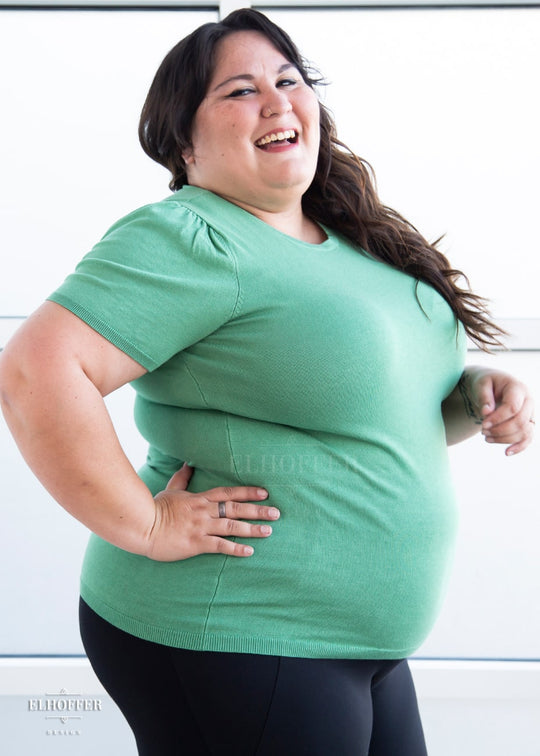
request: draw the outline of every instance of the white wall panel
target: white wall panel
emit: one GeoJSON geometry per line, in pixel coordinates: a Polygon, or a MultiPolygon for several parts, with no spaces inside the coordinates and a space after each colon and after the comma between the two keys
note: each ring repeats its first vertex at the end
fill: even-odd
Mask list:
{"type": "MultiPolygon", "coordinates": [[[[500,316],[529,319],[526,346],[539,341],[538,252],[534,224],[537,196],[535,177],[538,172],[538,98],[534,96],[538,62],[539,12],[532,9],[485,11],[273,11],[271,15],[297,38],[308,56],[316,60],[334,84],[327,95],[347,141],[376,166],[383,199],[404,212],[432,237],[447,229],[449,250],[456,264],[470,272],[474,285],[493,298],[500,316]]],[[[142,100],[158,62],[179,37],[216,14],[187,12],[0,12],[0,92],[4,115],[0,124],[2,259],[0,315],[24,315],[39,303],[119,215],[167,194],[167,173],[145,158],[137,143],[136,124],[142,100]]],[[[540,658],[540,610],[532,597],[538,596],[538,444],[514,460],[476,438],[451,451],[463,520],[454,571],[440,621],[421,653],[426,656],[540,658]]],[[[3,527],[0,533],[0,592],[4,617],[0,629],[0,654],[81,653],[74,614],[79,566],[87,533],[56,506],[27,471],[1,423],[0,434],[3,527]]],[[[130,388],[110,400],[119,431],[137,465],[145,453],[130,421],[130,388]]],[[[527,379],[540,397],[538,351],[499,355],[495,361],[527,379]]],[[[16,320],[0,320],[0,341],[6,337],[16,320]]]]}
{"type": "Polygon", "coordinates": [[[270,10],[269,16],[289,31],[307,57],[319,67],[330,83],[324,98],[335,114],[341,138],[375,167],[382,201],[405,214],[431,241],[446,233],[442,247],[454,265],[465,271],[478,292],[492,299],[494,312],[500,317],[539,317],[538,281],[540,277],[540,248],[536,230],[539,200],[538,177],[540,170],[540,99],[537,94],[540,65],[540,8],[518,9],[413,9],[405,10],[270,10]]]}
{"type": "Polygon", "coordinates": [[[168,195],[168,172],[147,158],[138,144],[137,130],[140,111],[153,76],[164,55],[179,40],[200,24],[217,19],[217,13],[205,11],[0,11],[0,100],[3,109],[0,124],[0,163],[3,167],[0,185],[0,225],[2,229],[2,274],[0,278],[0,314],[27,314],[48,295],[115,220],[136,207],[168,195]]]}

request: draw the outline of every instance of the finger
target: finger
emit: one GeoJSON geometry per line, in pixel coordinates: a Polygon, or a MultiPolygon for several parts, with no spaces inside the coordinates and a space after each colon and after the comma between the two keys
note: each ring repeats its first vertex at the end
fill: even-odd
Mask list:
{"type": "Polygon", "coordinates": [[[490,444],[509,445],[515,446],[523,444],[523,448],[529,445],[533,438],[533,431],[526,428],[521,431],[506,435],[497,437],[493,436],[486,436],[485,441],[490,444]]]}
{"type": "Polygon", "coordinates": [[[480,416],[484,418],[496,409],[496,401],[493,382],[490,376],[487,376],[479,382],[474,400],[475,403],[479,410],[480,416]]]}
{"type": "Polygon", "coordinates": [[[263,488],[251,486],[229,486],[227,487],[219,487],[206,491],[204,494],[209,501],[214,502],[234,500],[235,501],[254,501],[266,499],[269,493],[263,488]]]}
{"type": "Polygon", "coordinates": [[[513,456],[525,450],[529,446],[533,439],[532,435],[531,437],[516,444],[510,445],[505,451],[506,456],[513,456]]]}
{"type": "Polygon", "coordinates": [[[219,510],[219,503],[210,502],[211,514],[214,518],[224,519],[245,520],[275,520],[280,517],[280,513],[277,508],[249,503],[234,501],[224,501],[224,516],[220,517],[219,510]]]}
{"type": "Polygon", "coordinates": [[[531,401],[528,397],[526,389],[522,384],[516,382],[507,386],[500,397],[499,406],[485,418],[484,427],[490,428],[491,427],[507,421],[520,414],[524,408],[525,404],[531,401]]]}
{"type": "MultiPolygon", "coordinates": [[[[508,456],[512,456],[525,450],[531,443],[534,437],[534,424],[529,421],[529,422],[521,434],[517,434],[515,438],[511,439],[510,445],[506,447],[505,454],[508,456]]],[[[508,441],[504,441],[503,443],[508,443],[508,441]]]]}
{"type": "Polygon", "coordinates": [[[525,450],[530,444],[534,437],[535,426],[533,420],[528,414],[534,409],[531,402],[526,402],[524,413],[528,418],[527,420],[520,419],[520,420],[510,424],[510,428],[507,433],[502,433],[501,428],[504,426],[498,426],[493,429],[493,435],[486,435],[485,440],[489,443],[510,444],[505,452],[507,456],[512,456],[525,450]]]}
{"type": "Polygon", "coordinates": [[[206,553],[218,553],[238,557],[250,557],[254,552],[254,548],[248,545],[232,541],[216,536],[209,536],[205,545],[205,549],[206,553]]]}
{"type": "Polygon", "coordinates": [[[256,524],[245,522],[240,520],[226,519],[220,519],[212,522],[210,535],[216,535],[224,537],[257,538],[266,538],[272,534],[272,526],[265,524],[256,524]]]}
{"type": "Polygon", "coordinates": [[[176,489],[185,490],[187,489],[188,484],[193,472],[193,468],[186,463],[184,463],[182,467],[170,478],[166,487],[166,490],[176,489]]]}
{"type": "Polygon", "coordinates": [[[517,440],[514,436],[521,433],[530,434],[532,430],[530,421],[534,413],[534,403],[531,398],[519,399],[519,406],[509,403],[504,409],[501,407],[488,418],[482,425],[482,432],[486,437],[490,437],[504,444],[506,438],[510,442],[517,440]],[[498,411],[503,409],[503,413],[498,411]]]}

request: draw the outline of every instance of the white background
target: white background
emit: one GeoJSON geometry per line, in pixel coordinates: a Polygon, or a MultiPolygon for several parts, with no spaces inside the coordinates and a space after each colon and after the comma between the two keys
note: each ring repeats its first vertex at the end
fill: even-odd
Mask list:
{"type": "MultiPolygon", "coordinates": [[[[446,232],[443,247],[455,265],[468,273],[474,288],[492,299],[494,313],[519,331],[526,322],[525,350],[487,358],[471,352],[470,362],[487,361],[522,376],[540,397],[540,329],[537,177],[540,173],[538,76],[540,67],[540,9],[276,10],[268,14],[290,32],[308,58],[316,62],[331,84],[323,96],[335,113],[342,138],[375,167],[382,199],[402,212],[432,239],[446,232]]],[[[0,278],[0,347],[18,323],[48,295],[113,221],[138,205],[167,196],[168,174],[145,157],[137,142],[137,116],[154,71],[167,50],[194,27],[217,16],[204,11],[0,11],[0,166],[1,273],[0,278]]],[[[501,448],[490,447],[477,438],[451,450],[462,521],[454,571],[439,622],[419,655],[439,658],[540,659],[538,443],[522,456],[506,460],[501,448]]],[[[76,625],[78,571],[87,534],[52,502],[25,467],[4,426],[0,422],[0,477],[2,481],[0,545],[0,655],[82,653],[76,625]]],[[[131,390],[127,387],[109,402],[120,433],[136,465],[142,461],[145,450],[130,421],[131,390]]]]}

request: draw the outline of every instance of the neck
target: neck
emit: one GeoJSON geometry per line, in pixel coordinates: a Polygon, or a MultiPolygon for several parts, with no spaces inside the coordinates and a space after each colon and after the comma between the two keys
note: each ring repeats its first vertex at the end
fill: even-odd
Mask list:
{"type": "Polygon", "coordinates": [[[228,197],[224,197],[279,231],[299,240],[313,244],[319,244],[325,241],[327,237],[322,228],[316,223],[304,215],[300,201],[296,206],[285,209],[265,209],[228,197]]]}

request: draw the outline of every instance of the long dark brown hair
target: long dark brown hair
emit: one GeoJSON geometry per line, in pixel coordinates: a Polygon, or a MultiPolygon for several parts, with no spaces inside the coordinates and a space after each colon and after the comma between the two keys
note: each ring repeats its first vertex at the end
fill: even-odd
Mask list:
{"type": "MultiPolygon", "coordinates": [[[[357,156],[338,139],[335,124],[329,111],[320,102],[320,148],[316,174],[302,201],[304,213],[312,219],[337,231],[369,254],[433,286],[446,300],[472,340],[483,349],[499,345],[503,331],[492,322],[484,299],[471,291],[466,277],[462,272],[451,267],[446,257],[420,234],[415,227],[394,210],[381,203],[377,193],[373,171],[368,163],[357,156]]],[[[320,75],[307,64],[288,35],[261,13],[250,9],[244,9],[233,12],[220,22],[204,24],[177,44],[164,59],[155,76],[142,111],[139,127],[139,138],[145,153],[171,171],[170,189],[177,190],[189,182],[182,153],[191,146],[191,133],[194,116],[206,94],[214,68],[218,44],[225,36],[238,31],[256,31],[262,34],[297,68],[305,83],[313,88],[322,81],[320,75]]]]}

